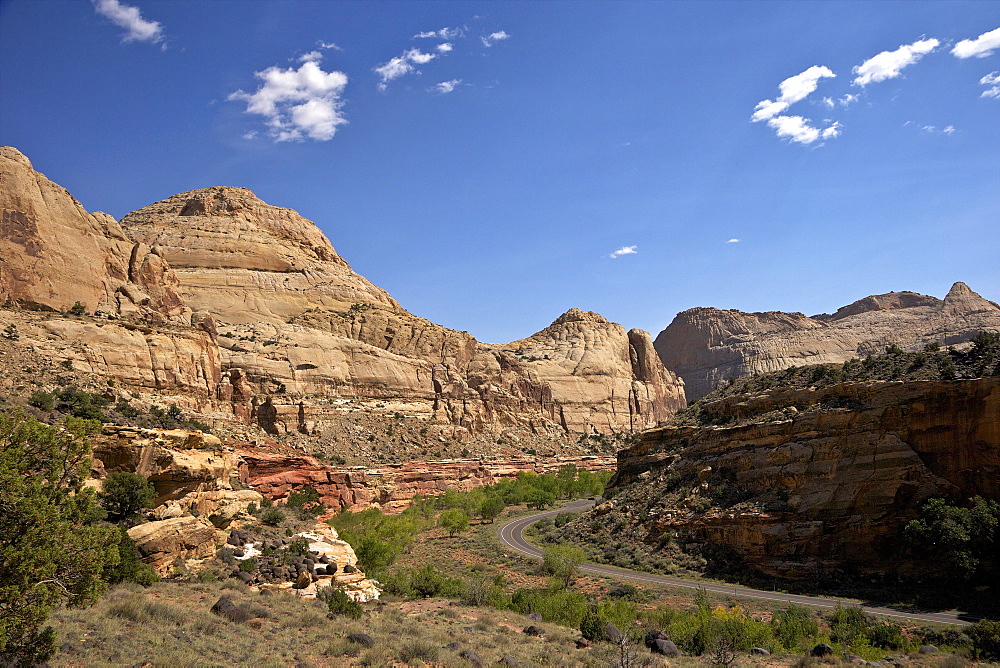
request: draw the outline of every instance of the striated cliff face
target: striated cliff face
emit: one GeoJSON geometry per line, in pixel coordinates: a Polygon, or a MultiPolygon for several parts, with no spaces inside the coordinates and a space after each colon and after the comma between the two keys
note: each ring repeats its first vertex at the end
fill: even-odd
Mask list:
{"type": "Polygon", "coordinates": [[[917,349],[930,342],[948,344],[960,342],[983,330],[1000,330],[1000,306],[979,296],[963,283],[955,283],[944,300],[909,292],[897,292],[867,297],[842,308],[832,315],[823,314],[811,317],[798,313],[767,312],[755,313],[709,308],[690,309],[679,314],[656,338],[654,345],[665,367],[683,378],[688,400],[696,399],[716,389],[728,379],[800,365],[843,362],[853,358],[882,352],[887,345],[895,344],[905,349],[917,349]]]}
{"type": "Polygon", "coordinates": [[[652,542],[669,532],[731,550],[753,568],[774,575],[796,578],[843,571],[869,573],[909,572],[911,565],[900,546],[900,531],[924,500],[937,495],[960,501],[976,495],[1000,500],[1000,377],[955,381],[919,381],[866,384],[845,383],[816,390],[783,390],[752,397],[732,397],[713,404],[713,412],[735,417],[786,410],[792,419],[728,428],[667,427],[643,433],[636,445],[620,452],[614,488],[625,499],[650,499],[643,518],[632,519],[652,542]]]}
{"type": "Polygon", "coordinates": [[[352,271],[314,224],[292,211],[266,204],[246,189],[218,187],[183,193],[131,213],[121,221],[126,232],[167,260],[178,278],[180,295],[194,310],[210,314],[217,326],[224,373],[218,399],[234,403],[234,411],[252,418],[272,409],[249,401],[283,386],[287,391],[314,397],[302,405],[303,421],[320,430],[333,419],[320,398],[359,397],[416,403],[427,416],[477,432],[513,426],[535,434],[582,433],[638,430],[656,424],[685,403],[682,383],[657,360],[648,333],[629,331],[596,315],[572,309],[544,330],[527,339],[504,345],[483,344],[467,333],[444,328],[403,310],[389,295],[352,271]]]}

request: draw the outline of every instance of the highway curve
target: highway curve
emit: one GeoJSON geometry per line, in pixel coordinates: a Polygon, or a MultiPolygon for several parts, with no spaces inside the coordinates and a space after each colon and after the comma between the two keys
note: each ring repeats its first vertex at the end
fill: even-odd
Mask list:
{"type": "MultiPolygon", "coordinates": [[[[734,585],[697,581],[633,571],[616,567],[587,563],[580,567],[581,572],[656,585],[700,589],[717,594],[790,603],[818,608],[835,608],[839,601],[835,599],[789,594],[760,590],[734,585]]],[[[566,512],[584,511],[595,504],[590,500],[581,500],[568,503],[557,509],[518,518],[502,524],[496,532],[502,545],[529,557],[541,559],[543,551],[525,540],[523,533],[525,528],[543,518],[566,512]]],[[[914,612],[884,607],[862,606],[863,610],[874,615],[945,624],[966,625],[974,623],[978,617],[948,612],[914,612]]]]}

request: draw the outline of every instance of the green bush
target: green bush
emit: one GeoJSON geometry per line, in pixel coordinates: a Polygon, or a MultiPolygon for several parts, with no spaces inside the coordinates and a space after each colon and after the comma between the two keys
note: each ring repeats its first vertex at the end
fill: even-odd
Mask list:
{"type": "Polygon", "coordinates": [[[848,645],[866,639],[868,630],[873,621],[871,617],[865,613],[863,609],[857,606],[845,607],[838,603],[831,617],[832,640],[848,645]]]}
{"type": "Polygon", "coordinates": [[[563,545],[556,545],[544,548],[542,567],[545,572],[562,581],[564,587],[568,587],[578,575],[580,565],[586,561],[586,556],[582,549],[563,545]]]}
{"type": "Polygon", "coordinates": [[[360,619],[363,615],[363,611],[360,604],[352,599],[345,592],[334,586],[322,590],[328,609],[331,615],[336,615],[345,616],[352,619],[360,619]]]}
{"type": "Polygon", "coordinates": [[[288,497],[287,504],[289,507],[296,508],[315,515],[321,514],[326,510],[321,502],[319,493],[313,487],[306,485],[297,490],[291,492],[288,497]]]}
{"type": "Polygon", "coordinates": [[[277,527],[284,521],[285,517],[284,513],[278,507],[268,507],[260,515],[260,519],[262,523],[268,526],[277,527]]]}
{"type": "Polygon", "coordinates": [[[965,632],[972,639],[975,656],[981,659],[995,661],[1000,660],[1000,621],[994,621],[982,619],[965,632]]]}
{"type": "Polygon", "coordinates": [[[55,395],[46,391],[38,390],[33,391],[28,400],[28,404],[46,412],[52,411],[55,407],[55,395]]]}
{"type": "Polygon", "coordinates": [[[904,649],[906,645],[906,640],[902,635],[900,626],[892,623],[875,623],[867,631],[867,638],[870,644],[883,649],[896,650],[904,649]]]}
{"type": "Polygon", "coordinates": [[[790,604],[788,607],[774,615],[772,619],[772,627],[775,638],[782,647],[791,652],[796,652],[802,647],[803,641],[814,638],[818,632],[818,624],[816,620],[808,609],[790,604]]]}
{"type": "Polygon", "coordinates": [[[423,597],[441,597],[456,596],[461,594],[463,587],[461,580],[444,575],[431,564],[427,564],[410,572],[410,587],[416,595],[423,597]]]}
{"type": "Polygon", "coordinates": [[[451,508],[442,512],[439,518],[439,525],[450,533],[448,534],[453,537],[456,533],[465,531],[469,528],[470,516],[462,510],[455,508],[451,508]]]}
{"type": "Polygon", "coordinates": [[[102,492],[99,497],[101,506],[107,511],[109,519],[114,522],[130,521],[139,515],[140,511],[151,506],[152,501],[155,497],[155,488],[141,475],[131,472],[112,472],[105,479],[102,492]]]}
{"type": "Polygon", "coordinates": [[[107,564],[104,570],[104,577],[111,585],[127,582],[133,582],[145,587],[159,581],[159,577],[150,565],[143,563],[134,542],[129,536],[124,526],[117,527],[119,538],[117,548],[119,559],[116,564],[107,564]]]}

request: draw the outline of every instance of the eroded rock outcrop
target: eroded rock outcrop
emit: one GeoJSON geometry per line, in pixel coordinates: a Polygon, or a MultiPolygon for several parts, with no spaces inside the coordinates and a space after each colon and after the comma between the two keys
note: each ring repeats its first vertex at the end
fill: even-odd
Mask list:
{"type": "Polygon", "coordinates": [[[713,403],[713,411],[738,416],[790,409],[795,418],[735,427],[667,427],[643,433],[638,444],[620,452],[614,489],[651,500],[642,528],[652,541],[670,531],[731,550],[753,568],[782,577],[803,577],[842,571],[868,573],[907,572],[910,565],[898,541],[903,524],[914,517],[921,502],[936,495],[960,501],[975,495],[1000,500],[1000,377],[955,381],[917,381],[867,384],[846,383],[815,390],[780,390],[753,397],[730,397],[731,407],[713,403]]]}
{"type": "Polygon", "coordinates": [[[412,462],[369,469],[358,467],[339,467],[326,465],[311,457],[265,452],[255,449],[240,449],[238,453],[242,459],[241,476],[261,494],[275,500],[286,499],[290,492],[309,486],[319,493],[321,503],[333,512],[344,510],[358,511],[377,506],[387,511],[397,511],[406,508],[415,496],[438,496],[447,490],[468,491],[477,487],[491,485],[504,478],[512,478],[523,472],[554,474],[561,465],[572,464],[578,468],[593,471],[612,470],[615,465],[615,458],[593,456],[560,458],[551,460],[514,460],[503,462],[458,461],[412,462]]]}
{"type": "Polygon", "coordinates": [[[683,378],[688,400],[696,399],[719,387],[728,379],[801,365],[844,362],[852,358],[881,353],[891,343],[906,349],[918,349],[929,343],[951,344],[963,341],[983,330],[1000,330],[1000,306],[978,295],[962,282],[955,283],[944,300],[909,292],[896,292],[867,297],[842,308],[832,315],[822,314],[811,318],[799,313],[768,312],[756,313],[696,307],[680,313],[656,338],[655,347],[665,367],[683,378]]]}
{"type": "Polygon", "coordinates": [[[34,170],[28,158],[12,147],[0,147],[0,303],[9,300],[45,309],[67,310],[78,302],[88,310],[123,315],[139,315],[165,321],[183,317],[183,305],[175,290],[178,284],[165,261],[146,246],[132,241],[112,217],[100,212],[90,213],[64,189],[34,170]]]}

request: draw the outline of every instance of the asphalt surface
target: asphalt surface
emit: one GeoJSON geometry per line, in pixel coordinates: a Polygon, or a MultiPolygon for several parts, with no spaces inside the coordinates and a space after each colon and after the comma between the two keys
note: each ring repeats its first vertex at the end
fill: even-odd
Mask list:
{"type": "MultiPolygon", "coordinates": [[[[818,608],[835,608],[840,600],[760,590],[734,585],[705,582],[632,571],[616,567],[587,563],[580,567],[581,572],[650,584],[695,589],[704,589],[709,592],[730,596],[775,601],[818,608]]],[[[562,512],[579,512],[590,508],[595,502],[591,500],[572,501],[557,509],[522,517],[505,523],[498,528],[497,535],[503,545],[526,556],[542,559],[542,550],[527,542],[523,534],[525,528],[546,517],[554,516],[562,512]]],[[[891,608],[863,605],[863,611],[879,616],[945,624],[966,625],[974,623],[979,617],[946,612],[911,611],[891,608]]]]}

